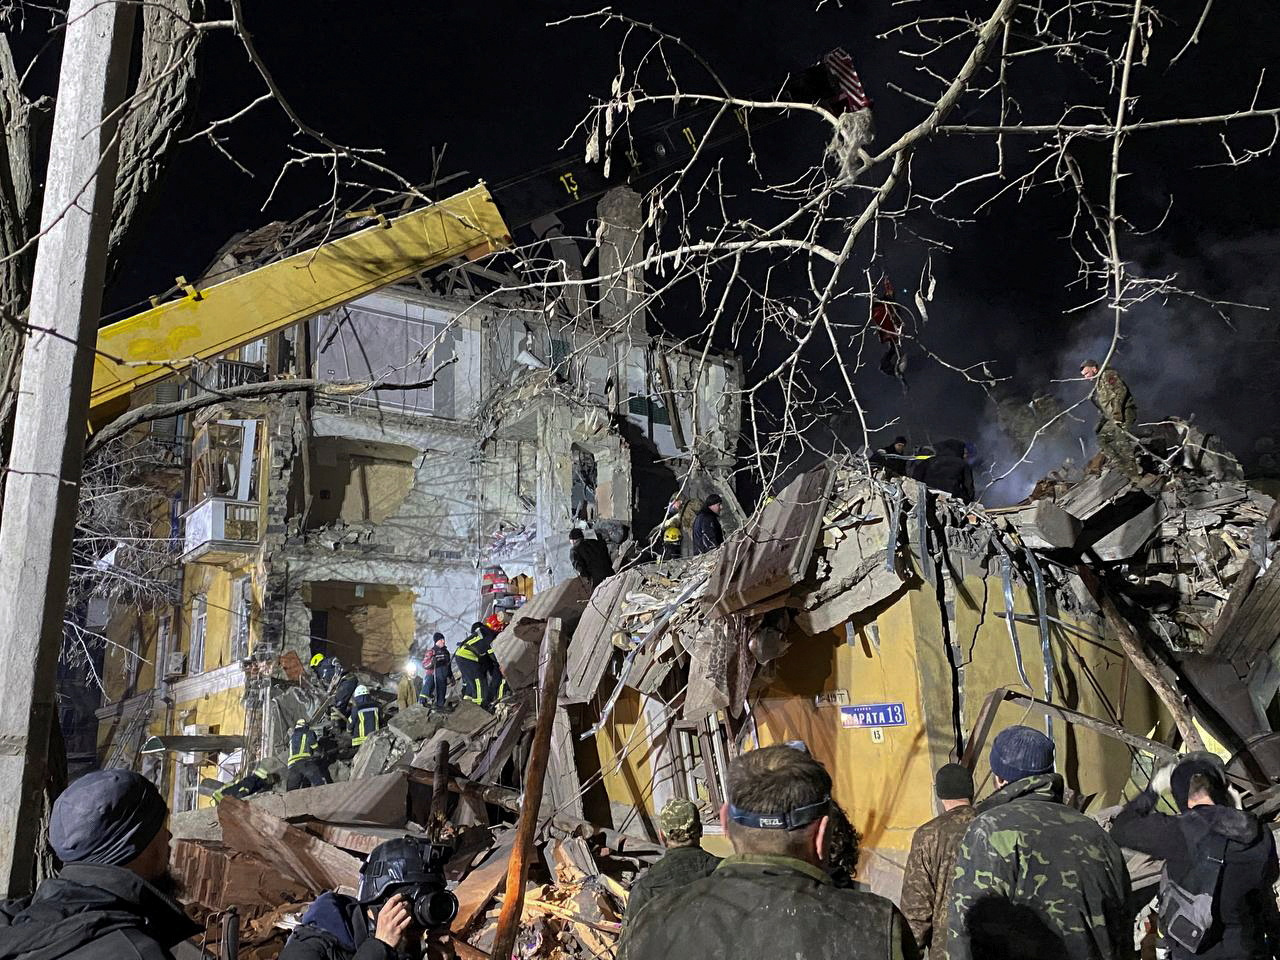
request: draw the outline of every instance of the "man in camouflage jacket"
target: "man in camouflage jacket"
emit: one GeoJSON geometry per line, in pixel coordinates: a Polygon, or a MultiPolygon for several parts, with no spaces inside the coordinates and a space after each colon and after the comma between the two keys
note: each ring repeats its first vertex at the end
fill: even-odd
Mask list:
{"type": "Polygon", "coordinates": [[[1063,778],[1053,772],[1054,742],[1030,727],[1014,726],[1002,731],[993,744],[990,760],[998,791],[981,804],[960,845],[954,873],[947,948],[949,960],[1118,960],[1132,956],[1133,922],[1126,905],[1131,889],[1122,853],[1099,824],[1063,803],[1063,778]]]}
{"type": "Polygon", "coordinates": [[[1125,382],[1115,369],[1108,367],[1105,372],[1099,373],[1100,368],[1097,360],[1087,359],[1081,365],[1081,374],[1086,379],[1096,381],[1093,400],[1101,414],[1096,430],[1100,451],[1104,453],[1109,463],[1135,484],[1144,485],[1146,481],[1139,464],[1137,446],[1132,434],[1137,422],[1136,403],[1125,382]]]}
{"type": "Polygon", "coordinates": [[[906,864],[900,908],[922,953],[929,948],[931,960],[946,960],[945,943],[952,884],[958,847],[976,813],[972,804],[974,789],[972,774],[966,767],[951,762],[939,769],[935,777],[935,792],[944,809],[943,813],[921,826],[914,835],[906,864]]]}
{"type": "Polygon", "coordinates": [[[666,853],[632,885],[623,921],[627,926],[644,905],[657,895],[679,888],[711,874],[721,862],[719,858],[703,850],[699,843],[702,833],[701,817],[697,807],[688,800],[676,798],[668,802],[660,813],[660,828],[663,842],[667,848],[666,853]]]}

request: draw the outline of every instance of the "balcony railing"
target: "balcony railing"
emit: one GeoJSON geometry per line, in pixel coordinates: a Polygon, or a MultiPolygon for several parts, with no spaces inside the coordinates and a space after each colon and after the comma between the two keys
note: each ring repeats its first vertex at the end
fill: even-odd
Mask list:
{"type": "Polygon", "coordinates": [[[184,550],[182,559],[187,562],[198,560],[208,563],[223,563],[241,559],[258,543],[261,535],[258,504],[214,496],[202,501],[184,515],[184,550]]]}
{"type": "Polygon", "coordinates": [[[220,390],[252,383],[258,383],[265,382],[268,378],[266,369],[260,364],[223,359],[218,359],[214,365],[214,388],[220,390]]]}

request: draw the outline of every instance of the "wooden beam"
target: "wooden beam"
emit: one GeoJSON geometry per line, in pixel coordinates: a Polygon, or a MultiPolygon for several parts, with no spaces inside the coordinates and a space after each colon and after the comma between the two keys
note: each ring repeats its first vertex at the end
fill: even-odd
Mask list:
{"type": "Polygon", "coordinates": [[[428,828],[433,840],[437,840],[447,820],[450,743],[446,738],[441,737],[434,760],[434,773],[429,823],[428,828]]]}
{"type": "Polygon", "coordinates": [[[524,900],[524,886],[527,878],[550,753],[552,731],[556,713],[558,695],[564,668],[564,647],[559,618],[553,618],[548,621],[542,644],[543,671],[539,691],[538,713],[532,745],[523,781],[525,794],[506,880],[505,893],[492,951],[494,957],[505,958],[511,955],[518,931],[524,900]]]}

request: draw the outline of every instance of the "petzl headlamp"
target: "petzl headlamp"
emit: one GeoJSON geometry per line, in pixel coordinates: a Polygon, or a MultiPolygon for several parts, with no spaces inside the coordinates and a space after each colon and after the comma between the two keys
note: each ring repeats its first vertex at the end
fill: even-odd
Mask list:
{"type": "Polygon", "coordinates": [[[819,820],[829,812],[831,800],[829,796],[813,804],[802,806],[781,814],[764,814],[742,810],[732,804],[728,805],[729,817],[733,822],[745,827],[757,829],[795,830],[819,820]]]}

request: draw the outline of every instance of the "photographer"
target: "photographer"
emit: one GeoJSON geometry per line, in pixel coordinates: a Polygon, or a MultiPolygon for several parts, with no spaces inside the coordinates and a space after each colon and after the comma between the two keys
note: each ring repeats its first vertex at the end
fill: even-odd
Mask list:
{"type": "Polygon", "coordinates": [[[445,887],[443,869],[448,850],[411,837],[386,841],[374,849],[361,869],[361,880],[357,899],[333,892],[322,894],[305,913],[280,954],[280,960],[390,960],[401,957],[415,958],[422,955],[422,937],[427,931],[447,927],[457,910],[457,900],[445,887]]]}

